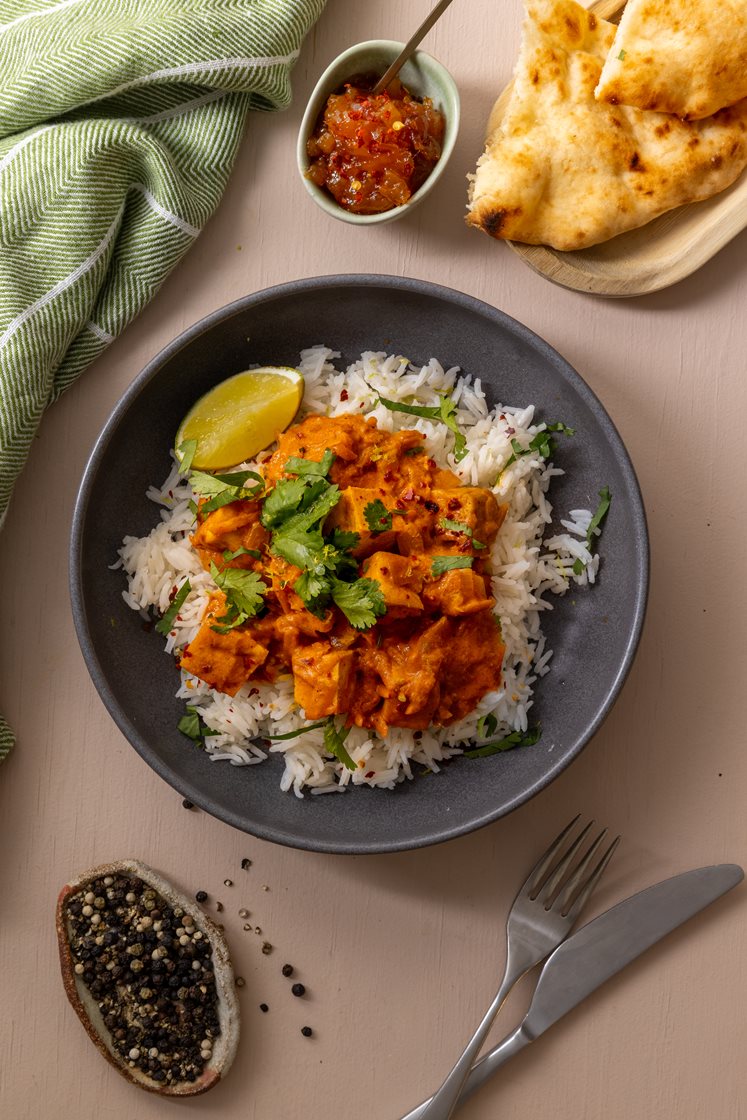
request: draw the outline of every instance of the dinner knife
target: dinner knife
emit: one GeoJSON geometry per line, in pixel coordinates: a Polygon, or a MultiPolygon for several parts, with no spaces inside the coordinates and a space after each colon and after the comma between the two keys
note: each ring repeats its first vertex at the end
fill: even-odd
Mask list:
{"type": "MultiPolygon", "coordinates": [[[[593,920],[567,939],[550,955],[542,969],[528,1012],[519,1027],[475,1064],[467,1078],[460,1099],[460,1104],[510,1058],[522,1050],[606,981],[676,928],[738,884],[744,877],[744,870],[734,863],[699,868],[670,878],[635,894],[593,920]]],[[[418,1120],[430,1102],[426,1100],[400,1120],[418,1120]]]]}

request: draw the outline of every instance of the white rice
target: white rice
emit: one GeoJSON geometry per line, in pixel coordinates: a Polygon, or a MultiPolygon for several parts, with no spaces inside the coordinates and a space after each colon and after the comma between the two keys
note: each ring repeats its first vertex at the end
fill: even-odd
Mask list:
{"type": "MultiPolygon", "coordinates": [[[[183,670],[178,694],[197,710],[211,732],[204,741],[210,758],[240,766],[262,763],[271,754],[282,754],[285,765],[280,787],[302,797],[305,787],[316,793],[339,791],[352,784],[388,788],[414,776],[413,763],[437,772],[441,762],[462,752],[463,744],[478,740],[478,719],[491,713],[497,723],[491,740],[528,729],[535,681],[548,672],[552,651],[547,649],[540,623],[542,612],[553,609],[547,595],[564,595],[571,583],[582,586],[595,582],[599,560],[587,547],[586,536],[593,513],[574,509],[559,523],[564,532],[542,540],[553,515],[548,493],[552,478],[564,473],[535,452],[521,456],[506,468],[515,439],[525,448],[545,424],[534,424],[534,406],[498,405],[489,410],[479,379],[458,376],[458,366],[445,370],[435,358],[418,368],[401,356],[366,352],[344,372],[333,365],[338,354],[320,345],[302,352],[299,367],[305,378],[303,413],[372,416],[383,431],[414,427],[423,433],[428,454],[441,466],[451,468],[466,484],[488,487],[509,510],[491,552],[492,591],[506,649],[500,690],[485,695],[471,714],[452,726],[417,733],[393,726],[384,740],[369,730],[352,727],[345,745],[358,767],[354,772],[324,753],[322,728],[264,748],[255,739],[299,729],[307,720],[294,701],[291,675],[272,684],[247,682],[234,697],[219,693],[183,670]],[[438,405],[437,391],[448,390],[459,407],[458,422],[467,439],[467,454],[458,464],[453,457],[454,435],[442,424],[385,409],[374,390],[389,399],[438,405]],[[572,570],[577,559],[584,565],[580,576],[572,570]]],[[[129,578],[124,601],[145,617],[166,612],[174,589],[188,577],[192,588],[165,643],[168,653],[179,652],[197,633],[213,583],[188,539],[194,528],[191,488],[174,467],[162,488],[151,487],[146,496],[162,507],[160,524],[145,538],[125,537],[116,567],[123,566],[129,578]]]]}

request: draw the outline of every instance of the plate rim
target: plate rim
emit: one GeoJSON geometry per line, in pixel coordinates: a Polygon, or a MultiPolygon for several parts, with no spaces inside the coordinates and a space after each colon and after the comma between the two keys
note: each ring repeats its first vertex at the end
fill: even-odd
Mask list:
{"type": "Polygon", "coordinates": [[[171,788],[224,823],[257,838],[301,850],[344,855],[385,854],[428,847],[472,833],[513,812],[547,787],[577,758],[602,726],[619,696],[633,664],[643,631],[650,585],[650,540],[643,497],[632,460],[614,423],[603,404],[583,378],[557,350],[528,327],[493,305],[454,288],[420,279],[375,273],[332,273],[280,283],[243,296],[206,314],[162,347],[138,373],[115,404],[87,456],[74,504],[69,549],[69,591],[76,636],[90,677],[109,715],[135,751],[171,788]],[[612,445],[614,455],[625,478],[633,508],[633,521],[643,547],[636,550],[640,573],[636,581],[631,630],[622,657],[599,710],[568,756],[550,766],[533,784],[499,808],[466,823],[445,827],[441,825],[431,834],[412,840],[368,841],[356,839],[348,843],[299,835],[281,827],[249,824],[236,813],[216,804],[209,795],[174,773],[148,743],[115,698],[99,660],[88,623],[83,583],[83,527],[100,463],[129,407],[165,364],[197,338],[250,307],[280,298],[341,286],[356,288],[396,289],[454,303],[503,327],[539,353],[562,375],[592,411],[612,445]]]}

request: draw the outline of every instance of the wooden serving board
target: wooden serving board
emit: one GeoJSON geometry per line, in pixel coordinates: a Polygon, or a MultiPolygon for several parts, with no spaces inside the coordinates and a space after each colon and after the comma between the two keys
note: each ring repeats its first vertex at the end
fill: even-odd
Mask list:
{"type": "MultiPolygon", "coordinates": [[[[644,295],[677,283],[698,269],[747,226],[747,171],[731,187],[707,200],[691,204],[669,211],[643,226],[587,249],[565,252],[548,247],[507,241],[507,245],[535,271],[561,286],[589,293],[618,298],[644,295]]],[[[624,6],[617,0],[597,0],[589,8],[602,18],[616,22],[624,6]]],[[[510,93],[509,86],[497,101],[490,119],[489,132],[499,123],[510,93]]]]}

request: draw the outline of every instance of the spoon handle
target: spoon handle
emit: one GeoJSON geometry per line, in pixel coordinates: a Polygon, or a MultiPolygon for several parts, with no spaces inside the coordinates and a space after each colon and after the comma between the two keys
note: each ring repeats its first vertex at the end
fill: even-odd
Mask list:
{"type": "Polygon", "coordinates": [[[402,51],[385,72],[381,78],[376,84],[373,90],[374,96],[384,91],[403,65],[410,57],[427,33],[437,21],[453,0],[441,0],[430,13],[408,41],[402,51]]]}

